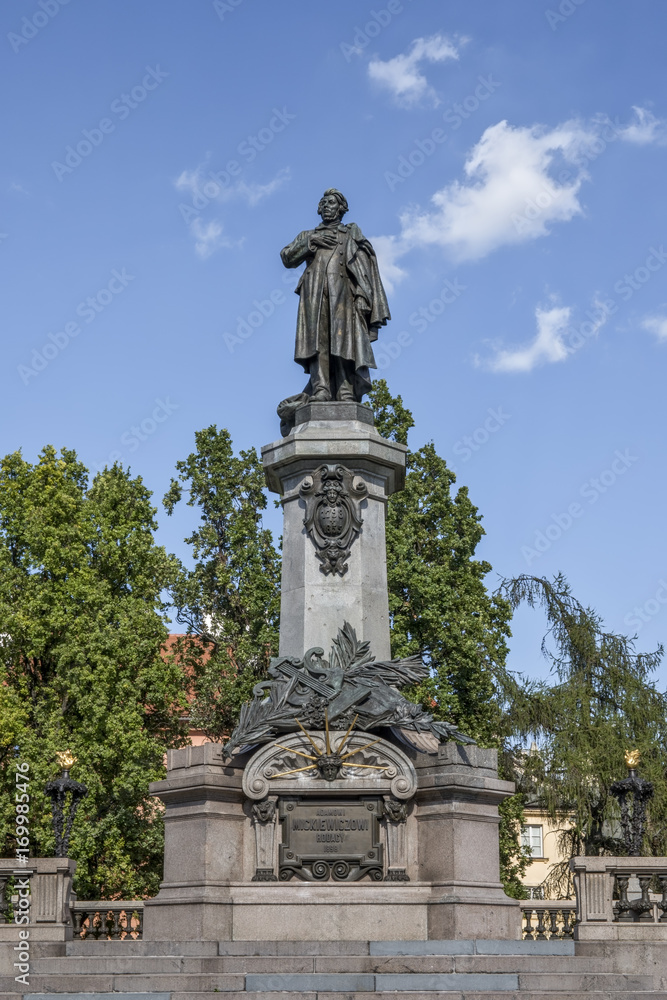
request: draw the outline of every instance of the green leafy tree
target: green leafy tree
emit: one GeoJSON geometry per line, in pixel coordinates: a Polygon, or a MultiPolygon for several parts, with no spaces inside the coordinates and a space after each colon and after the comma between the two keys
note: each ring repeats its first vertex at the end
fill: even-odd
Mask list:
{"type": "MultiPolygon", "coordinates": [[[[483,579],[492,571],[489,563],[474,559],[475,550],[484,533],[477,508],[471,503],[466,486],[452,491],[456,478],[430,442],[416,451],[408,451],[405,489],[389,498],[386,524],[392,655],[403,657],[421,652],[431,667],[432,679],[418,694],[427,704],[436,701],[438,716],[454,722],[458,728],[486,745],[497,745],[502,733],[502,714],[496,694],[495,678],[504,668],[511,611],[506,599],[489,594],[483,579]]],[[[414,420],[400,398],[392,398],[383,379],[377,381],[371,394],[378,432],[405,445],[414,420]]]]}
{"type": "Polygon", "coordinates": [[[261,512],[267,507],[263,470],[254,448],[235,456],[229,431],[211,426],[195,434],[196,451],[177,463],[178,477],[173,480],[163,502],[169,515],[187,492],[187,504],[200,512],[199,527],[185,540],[191,546],[195,564],[193,570],[183,568],[171,593],[178,621],[187,626],[188,633],[174,648],[174,658],[184,665],[192,680],[191,722],[216,740],[228,736],[236,721],[242,704],[251,697],[253,687],[266,673],[272,656],[277,655],[280,600],[280,561],[269,530],[263,527],[261,512]]]}
{"type": "Polygon", "coordinates": [[[49,804],[43,790],[46,781],[58,775],[55,752],[70,748],[78,760],[72,775],[90,788],[75,819],[69,854],[78,862],[74,886],[81,898],[139,897],[156,893],[162,872],[163,829],[160,814],[148,792],[148,782],[164,777],[164,751],[183,743],[184,682],[179,668],[164,663],[159,653],[168,635],[161,593],[175,573],[175,562],[154,542],[155,512],[145,486],[117,465],[103,471],[89,484],[87,471],[72,451],[46,447],[33,465],[16,452],[0,462],[0,638],[4,673],[0,681],[0,779],[4,786],[1,835],[5,857],[15,850],[10,828],[13,811],[15,757],[30,764],[30,854],[47,856],[55,851],[49,804]]]}
{"type": "Polygon", "coordinates": [[[649,807],[649,819],[644,844],[646,854],[667,854],[667,700],[650,679],[662,656],[662,647],[650,654],[637,653],[632,639],[606,631],[598,613],[576,601],[564,576],[558,575],[552,580],[525,575],[503,581],[502,591],[514,608],[522,603],[543,608],[549,625],[541,647],[550,664],[554,682],[517,686],[507,690],[514,737],[522,746],[534,739],[537,749],[516,759],[517,775],[526,794],[560,826],[560,847],[565,859],[550,871],[545,888],[552,896],[569,892],[568,863],[570,856],[625,853],[620,833],[618,804],[609,791],[612,782],[625,776],[624,751],[637,748],[642,754],[641,774],[654,783],[655,796],[649,807]]]}
{"type": "MultiPolygon", "coordinates": [[[[431,668],[431,678],[412,693],[439,718],[451,721],[484,746],[500,750],[501,773],[507,757],[508,724],[500,692],[512,681],[505,668],[511,609],[507,599],[489,593],[484,582],[491,570],[490,563],[474,559],[475,550],[484,533],[477,508],[471,503],[466,486],[453,491],[456,478],[430,442],[416,451],[408,451],[405,489],[389,498],[386,524],[392,655],[403,657],[421,652],[431,668]]],[[[530,860],[518,841],[522,815],[522,797],[519,793],[501,805],[501,867],[506,892],[518,897],[526,895],[520,881],[530,860]]],[[[384,380],[377,380],[370,395],[378,431],[383,436],[407,445],[413,418],[400,397],[392,397],[384,380]]]]}

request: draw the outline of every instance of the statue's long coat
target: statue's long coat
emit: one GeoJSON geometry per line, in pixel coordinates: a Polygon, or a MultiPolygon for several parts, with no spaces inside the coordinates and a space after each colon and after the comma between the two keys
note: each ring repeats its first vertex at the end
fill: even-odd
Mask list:
{"type": "MultiPolygon", "coordinates": [[[[354,362],[356,373],[365,381],[368,376],[359,369],[376,368],[371,343],[377,340],[379,326],[385,325],[390,316],[386,297],[379,273],[375,251],[355,223],[336,225],[337,243],[333,249],[309,249],[309,239],[317,230],[303,231],[281,253],[283,264],[291,269],[306,261],[307,266],[295,289],[300,298],[296,330],[295,360],[308,372],[310,363],[320,350],[319,332],[321,327],[324,292],[328,290],[330,333],[330,354],[354,362]]],[[[317,229],[329,228],[322,224],[317,229]]]]}

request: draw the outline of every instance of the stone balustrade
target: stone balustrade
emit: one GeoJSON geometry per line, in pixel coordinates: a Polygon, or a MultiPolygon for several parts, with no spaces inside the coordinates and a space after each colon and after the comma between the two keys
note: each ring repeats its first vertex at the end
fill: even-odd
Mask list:
{"type": "Polygon", "coordinates": [[[74,939],[79,940],[140,940],[143,935],[143,901],[77,901],[71,905],[74,928],[74,939]]]}
{"type": "Polygon", "coordinates": [[[582,941],[614,940],[619,941],[667,941],[667,857],[576,857],[569,862],[573,872],[577,899],[577,922],[575,938],[582,941]]]}
{"type": "MultiPolygon", "coordinates": [[[[70,909],[72,878],[77,864],[68,858],[28,858],[25,864],[19,864],[15,858],[0,858],[0,924],[6,925],[7,931],[17,931],[17,926],[9,924],[10,912],[20,906],[28,915],[30,926],[39,930],[37,937],[42,940],[65,940],[71,937],[71,920],[70,909]],[[16,887],[27,881],[29,886],[29,893],[26,886],[19,891],[16,887]]],[[[10,940],[3,931],[2,940],[10,940]]]]}
{"type": "Polygon", "coordinates": [[[576,913],[576,902],[567,900],[537,901],[522,904],[522,938],[541,941],[548,940],[561,940],[573,938],[576,913]]]}

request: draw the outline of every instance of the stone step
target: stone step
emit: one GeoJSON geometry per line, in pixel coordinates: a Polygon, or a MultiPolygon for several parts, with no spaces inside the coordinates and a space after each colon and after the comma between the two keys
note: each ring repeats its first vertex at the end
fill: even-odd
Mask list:
{"type": "Polygon", "coordinates": [[[398,955],[574,955],[576,950],[572,940],[537,941],[479,940],[383,941],[241,941],[172,942],[164,941],[69,941],[65,947],[67,956],[115,955],[158,956],[240,956],[244,955],[265,956],[284,956],[398,955]]]}
{"type": "Polygon", "coordinates": [[[607,959],[540,955],[455,955],[315,956],[149,956],[76,956],[35,959],[31,964],[32,973],[38,975],[69,974],[137,974],[256,973],[423,973],[482,972],[487,973],[530,972],[557,973],[565,970],[571,972],[607,972],[613,968],[607,959]]]}
{"type": "MultiPolygon", "coordinates": [[[[630,996],[666,991],[667,979],[657,982],[654,976],[617,973],[497,973],[469,972],[434,973],[350,973],[304,973],[198,974],[90,975],[84,974],[30,975],[30,988],[21,992],[35,996],[41,994],[90,994],[98,996],[106,993],[121,994],[146,994],[157,1000],[156,994],[164,994],[163,1000],[169,1000],[172,993],[207,993],[216,992],[265,995],[269,993],[318,994],[319,999],[324,994],[411,993],[435,994],[454,992],[512,994],[523,997],[535,994],[588,995],[598,993],[624,1000],[630,996]]],[[[0,991],[10,993],[16,987],[13,979],[1,977],[0,991]]]]}
{"type": "MultiPolygon", "coordinates": [[[[433,991],[413,990],[407,994],[401,991],[376,991],[377,1000],[438,1000],[442,997],[446,1000],[520,1000],[643,1000],[667,1000],[667,990],[638,991],[612,990],[606,989],[602,991],[578,990],[573,991],[566,987],[557,991],[532,990],[527,992],[522,989],[509,991],[501,990],[458,989],[433,991]]],[[[0,992],[0,1000],[45,1000],[49,997],[57,996],[59,1000],[211,1000],[210,990],[194,991],[175,989],[169,992],[146,991],[136,992],[60,991],[36,992],[32,985],[24,993],[0,992]]],[[[342,994],[338,991],[291,991],[269,992],[226,991],[224,1000],[340,1000],[342,994]]],[[[345,1000],[368,1000],[368,991],[345,992],[345,1000]]]]}

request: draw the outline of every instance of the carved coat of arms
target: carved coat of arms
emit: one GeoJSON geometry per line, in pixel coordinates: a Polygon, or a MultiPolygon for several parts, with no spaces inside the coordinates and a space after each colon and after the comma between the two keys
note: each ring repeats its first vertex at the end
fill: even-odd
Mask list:
{"type": "Polygon", "coordinates": [[[360,514],[360,503],[368,494],[366,485],[360,481],[355,483],[354,474],[342,465],[333,466],[323,465],[312,475],[306,478],[300,489],[300,495],[306,504],[305,527],[315,546],[317,558],[322,562],[321,570],[326,574],[337,574],[342,576],[347,571],[351,545],[360,532],[363,520],[360,514]]]}

